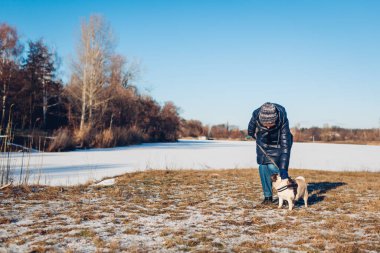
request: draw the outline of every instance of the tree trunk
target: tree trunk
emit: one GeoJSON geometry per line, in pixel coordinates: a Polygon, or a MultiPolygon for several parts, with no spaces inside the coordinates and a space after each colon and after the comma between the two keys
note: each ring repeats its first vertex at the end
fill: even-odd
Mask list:
{"type": "Polygon", "coordinates": [[[43,77],[42,84],[43,82],[43,128],[46,129],[46,125],[47,119],[46,121],[47,113],[48,106],[47,91],[46,82],[43,77]]]}
{"type": "Polygon", "coordinates": [[[88,123],[91,124],[92,124],[93,105],[93,98],[94,100],[93,94],[93,78],[90,78],[89,82],[88,97],[88,123]]]}
{"type": "Polygon", "coordinates": [[[4,93],[2,99],[2,116],[0,128],[0,133],[1,135],[3,131],[4,119],[6,115],[5,116],[6,108],[6,100],[7,98],[5,88],[6,90],[6,86],[4,83],[4,93]]]}
{"type": "Polygon", "coordinates": [[[86,91],[84,87],[83,86],[82,93],[82,102],[81,113],[80,130],[83,130],[85,122],[86,105],[86,91]]]}
{"type": "MultiPolygon", "coordinates": [[[[4,82],[3,86],[4,86],[3,92],[2,105],[2,113],[0,125],[0,136],[3,132],[3,127],[5,115],[5,111],[6,95],[6,81],[4,77],[4,82]]],[[[3,78],[3,69],[5,65],[5,60],[3,57],[2,61],[2,65],[0,67],[0,78],[3,78]]]]}
{"type": "Polygon", "coordinates": [[[81,103],[82,102],[81,112],[80,131],[82,131],[84,127],[85,122],[85,118],[87,103],[86,99],[87,87],[87,71],[88,66],[87,61],[87,56],[86,54],[85,61],[83,72],[83,81],[81,89],[82,93],[81,103]]]}

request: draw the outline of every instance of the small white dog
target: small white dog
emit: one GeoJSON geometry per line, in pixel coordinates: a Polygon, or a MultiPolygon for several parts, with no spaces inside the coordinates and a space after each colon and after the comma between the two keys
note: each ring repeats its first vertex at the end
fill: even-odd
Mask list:
{"type": "Polygon", "coordinates": [[[292,210],[294,206],[295,202],[301,198],[303,198],[305,205],[306,208],[307,206],[308,194],[307,188],[307,184],[304,177],[300,176],[293,180],[286,179],[282,180],[280,176],[277,174],[273,174],[271,177],[272,183],[274,188],[277,190],[279,199],[279,204],[278,208],[281,208],[283,204],[283,200],[287,200],[289,205],[289,210],[292,210]]]}

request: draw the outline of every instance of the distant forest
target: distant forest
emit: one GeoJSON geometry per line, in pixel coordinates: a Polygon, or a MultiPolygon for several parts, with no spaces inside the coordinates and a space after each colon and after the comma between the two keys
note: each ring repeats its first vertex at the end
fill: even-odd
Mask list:
{"type": "MultiPolygon", "coordinates": [[[[314,142],[337,143],[370,144],[380,145],[380,129],[348,129],[335,126],[330,126],[326,125],[323,127],[312,127],[308,128],[294,127],[291,130],[295,142],[314,142]]],[[[227,124],[223,124],[211,126],[203,125],[200,121],[194,120],[187,121],[182,121],[181,133],[185,136],[197,137],[204,136],[208,139],[223,139],[244,140],[248,140],[252,139],[247,135],[247,130],[240,130],[238,127],[227,124]]]]}
{"type": "MultiPolygon", "coordinates": [[[[122,146],[144,142],[176,141],[179,137],[187,137],[213,139],[232,139],[247,140],[247,132],[229,124],[205,126],[198,120],[185,120],[179,116],[179,108],[172,102],[167,102],[161,105],[149,95],[141,93],[135,84],[139,71],[139,66],[114,50],[116,46],[113,33],[108,23],[100,16],[92,16],[87,20],[83,21],[80,27],[80,36],[77,40],[76,51],[71,62],[71,75],[67,83],[63,83],[59,70],[61,59],[54,50],[42,39],[21,43],[17,29],[5,23],[0,24],[0,141],[2,152],[10,142],[47,151],[61,151],[79,148],[122,146]]],[[[317,141],[332,142],[341,141],[364,142],[379,141],[380,132],[376,129],[361,130],[357,129],[344,129],[337,127],[329,128],[292,128],[296,141],[317,141]]]]}
{"type": "Polygon", "coordinates": [[[327,125],[321,128],[319,127],[303,128],[295,127],[291,129],[295,141],[302,142],[321,142],[342,143],[365,144],[375,144],[380,145],[380,128],[376,129],[349,129],[343,128],[336,126],[329,126],[327,125]]]}

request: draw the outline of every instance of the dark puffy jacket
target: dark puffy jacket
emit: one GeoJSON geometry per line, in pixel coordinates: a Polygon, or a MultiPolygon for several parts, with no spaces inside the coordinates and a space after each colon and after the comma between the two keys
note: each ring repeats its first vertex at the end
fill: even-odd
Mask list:
{"type": "MultiPolygon", "coordinates": [[[[256,139],[257,144],[261,146],[266,152],[274,161],[279,168],[280,172],[282,178],[288,178],[287,172],[289,164],[290,154],[293,141],[293,137],[291,133],[289,128],[289,124],[285,108],[278,104],[274,104],[277,110],[279,116],[276,122],[276,126],[272,128],[268,129],[261,125],[259,121],[259,114],[260,108],[256,109],[252,114],[252,117],[249,123],[248,128],[248,135],[249,135],[256,139]]],[[[256,147],[257,155],[257,164],[267,164],[272,163],[264,154],[259,147],[256,147]]]]}

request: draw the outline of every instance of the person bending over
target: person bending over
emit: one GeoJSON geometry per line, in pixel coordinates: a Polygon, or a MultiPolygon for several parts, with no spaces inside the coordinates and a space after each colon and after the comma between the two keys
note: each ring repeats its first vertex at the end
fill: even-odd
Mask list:
{"type": "Polygon", "coordinates": [[[273,203],[271,175],[276,173],[280,175],[282,179],[288,178],[288,169],[293,138],[289,128],[289,123],[286,111],[284,107],[278,104],[267,102],[260,107],[253,111],[251,119],[248,126],[248,135],[257,140],[256,141],[257,162],[259,165],[259,171],[264,197],[262,204],[268,204],[273,203]]]}

